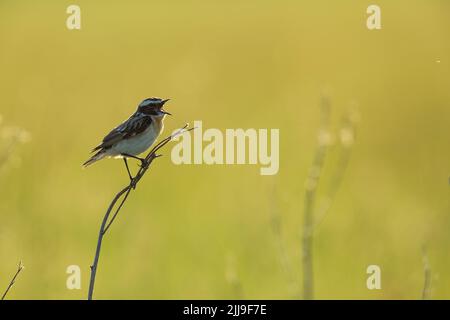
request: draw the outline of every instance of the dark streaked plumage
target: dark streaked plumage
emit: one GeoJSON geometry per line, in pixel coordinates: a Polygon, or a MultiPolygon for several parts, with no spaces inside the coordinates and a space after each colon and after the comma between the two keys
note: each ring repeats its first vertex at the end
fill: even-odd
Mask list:
{"type": "Polygon", "coordinates": [[[105,136],[101,144],[94,148],[92,152],[102,149],[107,149],[116,143],[124,139],[128,139],[133,137],[143,132],[151,125],[152,121],[151,116],[145,114],[137,111],[127,120],[112,130],[109,134],[105,136]]]}

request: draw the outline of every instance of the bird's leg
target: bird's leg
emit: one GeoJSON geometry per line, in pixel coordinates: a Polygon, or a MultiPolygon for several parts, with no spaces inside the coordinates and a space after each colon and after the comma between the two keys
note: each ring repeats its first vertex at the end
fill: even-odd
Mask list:
{"type": "Polygon", "coordinates": [[[128,154],[124,154],[126,153],[122,154],[122,156],[131,158],[141,161],[141,166],[143,166],[145,162],[145,160],[146,159],[142,158],[128,154]]]}
{"type": "Polygon", "coordinates": [[[135,179],[131,174],[128,164],[127,159],[126,157],[123,157],[124,162],[130,179],[130,185],[134,190],[136,187],[136,183],[135,179]]]}
{"type": "Polygon", "coordinates": [[[125,157],[123,158],[128,174],[131,182],[132,181],[133,181],[134,178],[132,176],[127,162],[127,158],[125,157]]]}

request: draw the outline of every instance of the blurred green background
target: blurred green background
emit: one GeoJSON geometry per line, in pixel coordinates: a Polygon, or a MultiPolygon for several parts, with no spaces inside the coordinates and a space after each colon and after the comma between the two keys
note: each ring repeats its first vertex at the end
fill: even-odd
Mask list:
{"type": "Polygon", "coordinates": [[[432,298],[450,299],[449,133],[450,115],[450,1],[375,1],[382,9],[382,30],[369,31],[366,27],[368,1],[184,1],[75,1],[81,8],[82,29],[71,31],[66,28],[66,9],[73,1],[0,1],[0,106],[2,139],[9,139],[12,125],[28,131],[28,142],[18,145],[0,172],[0,291],[5,289],[20,259],[26,267],[7,298],[12,299],[85,299],[99,226],[108,203],[128,179],[121,161],[105,160],[83,171],[81,165],[91,150],[109,130],[130,115],[142,99],[153,96],[173,99],[165,108],[175,115],[166,120],[166,134],[187,122],[202,120],[204,128],[280,128],[280,170],[276,176],[259,176],[259,166],[175,165],[170,161],[171,146],[164,148],[165,157],[157,160],[131,196],[104,241],[94,297],[100,299],[215,299],[238,298],[291,299],[302,285],[301,244],[305,181],[315,152],[320,116],[319,99],[325,91],[331,103],[331,132],[334,143],[330,146],[317,195],[317,204],[321,204],[342,149],[337,138],[341,119],[350,110],[359,118],[350,162],[328,215],[315,233],[314,262],[316,299],[419,299],[424,281],[421,246],[426,245],[432,273],[432,298]],[[82,290],[66,289],[66,267],[75,264],[82,268],[82,290]],[[372,264],[381,266],[382,290],[366,289],[366,267],[372,264]],[[281,234],[273,233],[273,215],[279,217],[281,234]],[[280,260],[280,242],[287,258],[280,260]]]}

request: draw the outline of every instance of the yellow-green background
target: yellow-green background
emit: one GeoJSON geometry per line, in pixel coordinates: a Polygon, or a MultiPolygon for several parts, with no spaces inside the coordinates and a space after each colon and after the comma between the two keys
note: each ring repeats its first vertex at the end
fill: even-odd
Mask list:
{"type": "MultiPolygon", "coordinates": [[[[450,114],[450,1],[375,1],[382,9],[382,30],[370,31],[366,28],[366,8],[374,1],[86,1],[0,1],[0,112],[6,125],[21,127],[28,131],[32,140],[15,149],[16,165],[11,163],[0,172],[0,290],[6,288],[20,258],[26,267],[7,298],[12,299],[85,299],[99,224],[110,199],[128,180],[121,161],[105,160],[83,171],[81,166],[91,148],[112,128],[132,113],[141,99],[154,96],[173,98],[166,109],[175,115],[166,120],[166,134],[186,122],[202,119],[204,128],[280,128],[280,172],[274,176],[260,176],[258,166],[174,166],[170,160],[171,145],[167,147],[132,195],[105,238],[94,297],[103,299],[260,298],[292,298],[295,287],[301,285],[301,233],[304,197],[304,183],[314,154],[320,112],[318,104],[323,91],[330,96],[333,128],[337,130],[340,119],[352,105],[358,113],[357,135],[348,169],[331,211],[316,233],[314,255],[316,299],[419,299],[423,285],[422,246],[426,244],[433,274],[432,298],[450,298],[449,134],[450,114]],[[295,279],[289,282],[281,267],[277,243],[271,227],[271,207],[281,215],[282,238],[295,279]],[[66,30],[66,7],[73,3],[81,6],[82,31],[66,30]],[[82,290],[66,290],[66,266],[78,264],[82,271],[82,290]],[[382,289],[371,291],[366,288],[366,268],[375,263],[382,269],[382,289]]],[[[340,148],[338,144],[330,148],[318,194],[318,202],[328,185],[340,148]]]]}

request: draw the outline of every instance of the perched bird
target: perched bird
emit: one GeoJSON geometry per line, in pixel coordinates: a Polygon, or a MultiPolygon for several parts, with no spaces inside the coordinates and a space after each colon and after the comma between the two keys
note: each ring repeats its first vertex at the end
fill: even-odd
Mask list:
{"type": "Polygon", "coordinates": [[[82,165],[86,167],[106,157],[123,158],[129,176],[132,181],[133,178],[128,167],[127,158],[132,158],[137,159],[143,162],[144,158],[139,158],[138,155],[144,152],[152,145],[163,130],[164,125],[163,121],[166,115],[172,115],[161,108],[170,99],[149,98],[142,101],[139,105],[135,113],[130,116],[130,118],[112,130],[109,134],[105,136],[101,144],[100,144],[91,151],[96,153],[82,165]]]}

